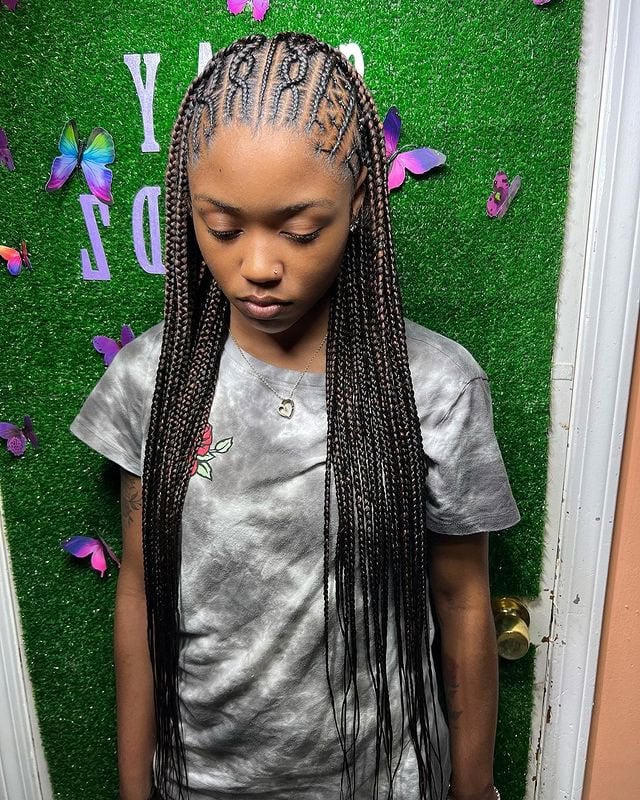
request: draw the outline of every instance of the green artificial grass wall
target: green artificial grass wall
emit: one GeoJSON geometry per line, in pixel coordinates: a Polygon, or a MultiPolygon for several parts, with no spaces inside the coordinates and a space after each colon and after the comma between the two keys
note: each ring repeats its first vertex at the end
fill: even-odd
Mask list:
{"type": "MultiPolygon", "coordinates": [[[[557,0],[538,8],[529,0],[468,0],[464,3],[362,0],[274,0],[263,24],[253,21],[249,11],[231,18],[223,0],[109,2],[20,0],[15,14],[0,6],[2,40],[0,124],[7,132],[16,167],[13,173],[0,166],[0,244],[15,246],[26,238],[34,270],[15,277],[0,269],[0,300],[4,322],[0,348],[0,419],[19,423],[30,413],[41,444],[18,459],[0,448],[0,483],[28,661],[55,796],[61,800],[113,800],[117,795],[111,635],[115,576],[113,567],[105,579],[59,551],[59,540],[75,534],[102,535],[119,550],[118,471],[71,436],[68,425],[105,367],[90,342],[97,333],[116,337],[123,322],[139,333],[162,318],[163,276],[142,271],[132,246],[132,204],[142,186],[162,186],[169,134],[182,93],[197,70],[199,43],[209,41],[214,50],[251,31],[305,30],[335,44],[357,42],[364,53],[365,77],[383,114],[394,103],[404,119],[401,144],[428,145],[447,154],[447,166],[422,180],[409,179],[391,201],[407,316],[466,345],[490,376],[496,428],[523,521],[514,531],[492,536],[492,577],[494,594],[537,595],[543,540],[550,367],[570,161],[582,5],[580,0],[557,0]],[[109,227],[98,223],[111,280],[83,280],[79,250],[90,244],[78,196],[88,191],[79,174],[56,194],[43,191],[63,124],[73,116],[83,138],[98,124],[114,135],[116,153],[109,227]],[[127,53],[160,53],[154,105],[156,153],[141,153],[143,135],[139,100],[123,56],[127,53]],[[488,219],[484,208],[496,170],[523,177],[521,190],[504,219],[488,219]]],[[[532,652],[524,661],[503,665],[496,779],[506,800],[524,797],[533,661],[532,652]]]]}

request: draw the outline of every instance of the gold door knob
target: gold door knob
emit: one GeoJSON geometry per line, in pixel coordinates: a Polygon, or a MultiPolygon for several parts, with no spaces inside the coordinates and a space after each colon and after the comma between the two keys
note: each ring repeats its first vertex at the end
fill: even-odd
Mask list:
{"type": "Polygon", "coordinates": [[[507,597],[500,597],[492,599],[492,607],[496,629],[498,652],[501,657],[510,660],[516,660],[521,658],[528,652],[530,644],[529,628],[530,620],[529,612],[525,605],[518,599],[507,597]]]}

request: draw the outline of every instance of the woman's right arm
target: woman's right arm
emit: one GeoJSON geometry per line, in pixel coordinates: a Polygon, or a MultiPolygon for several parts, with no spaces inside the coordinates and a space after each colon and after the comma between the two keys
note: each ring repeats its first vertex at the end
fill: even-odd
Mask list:
{"type": "Polygon", "coordinates": [[[141,478],[121,468],[121,511],[123,538],[123,552],[116,593],[114,637],[114,648],[116,676],[118,763],[120,782],[120,800],[147,800],[151,793],[152,762],[155,745],[155,723],[152,674],[147,639],[147,622],[142,549],[142,491],[141,478]]]}

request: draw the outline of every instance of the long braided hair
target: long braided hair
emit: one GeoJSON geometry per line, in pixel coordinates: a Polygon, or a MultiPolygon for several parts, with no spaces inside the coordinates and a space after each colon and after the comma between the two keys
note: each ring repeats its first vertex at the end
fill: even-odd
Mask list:
{"type": "Polygon", "coordinates": [[[162,794],[174,780],[182,798],[188,796],[186,755],[181,733],[179,690],[181,518],[192,462],[211,408],[229,322],[229,305],[203,260],[197,244],[189,204],[188,166],[224,124],[286,125],[306,134],[317,155],[355,180],[364,164],[368,170],[359,226],[348,236],[341,272],[332,289],[328,328],[326,368],[327,445],[324,509],[324,598],[326,671],[343,761],[340,797],[355,798],[356,747],[359,715],[356,630],[364,639],[365,657],[375,694],[377,723],[374,797],[379,796],[378,772],[382,753],[392,795],[392,713],[387,672],[387,634],[389,611],[393,608],[403,726],[406,719],[417,758],[421,798],[439,798],[442,763],[437,726],[430,645],[425,516],[427,467],[409,367],[403,313],[391,236],[383,128],[371,95],[358,73],[338,50],[307,35],[283,32],[272,38],[253,34],[216,53],[187,90],[173,130],[166,174],[166,216],[164,330],[151,410],[143,473],[143,546],[149,646],[154,679],[157,742],[154,770],[154,782],[162,794]],[[341,700],[336,697],[330,674],[329,628],[332,618],[339,622],[338,663],[342,663],[341,700]],[[335,546],[330,537],[330,496],[333,477],[338,511],[335,546]],[[357,582],[362,602],[361,620],[356,612],[357,582]],[[335,581],[335,606],[330,608],[330,582],[335,581]]]}

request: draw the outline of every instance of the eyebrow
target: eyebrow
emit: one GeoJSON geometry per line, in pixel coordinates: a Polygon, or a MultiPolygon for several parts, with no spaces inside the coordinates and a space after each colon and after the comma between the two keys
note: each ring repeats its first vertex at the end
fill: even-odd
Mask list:
{"type": "MultiPolygon", "coordinates": [[[[273,211],[274,215],[281,216],[290,216],[301,212],[311,208],[328,208],[332,209],[336,206],[333,201],[323,198],[313,200],[303,201],[298,203],[276,209],[273,211]]],[[[223,212],[233,215],[240,215],[244,212],[240,208],[230,205],[210,196],[202,194],[196,194],[193,199],[204,201],[214,206],[223,212]]]]}

